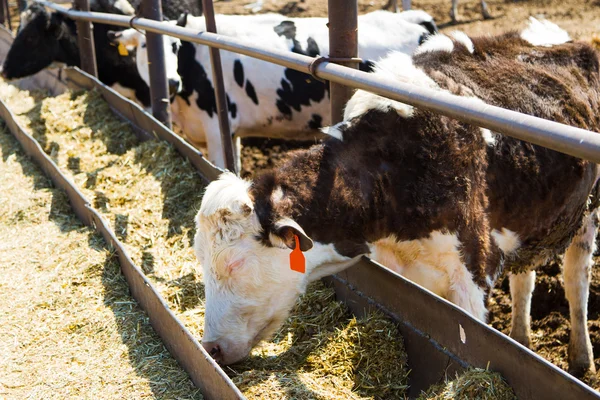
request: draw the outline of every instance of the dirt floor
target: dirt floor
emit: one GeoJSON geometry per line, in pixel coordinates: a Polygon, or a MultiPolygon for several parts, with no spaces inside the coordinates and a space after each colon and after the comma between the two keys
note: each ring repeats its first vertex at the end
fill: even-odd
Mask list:
{"type": "Polygon", "coordinates": [[[135,399],[153,398],[168,399],[198,399],[203,398],[185,373],[171,357],[150,325],[146,316],[131,297],[115,256],[106,247],[101,237],[82,226],[70,207],[64,193],[54,188],[43,172],[26,157],[14,137],[2,126],[0,130],[0,255],[0,387],[0,399],[65,399],[70,398],[135,399]]]}
{"type": "MultiPolygon", "coordinates": [[[[487,3],[494,18],[490,20],[482,20],[479,0],[461,0],[458,5],[459,21],[458,25],[451,25],[449,15],[451,0],[413,0],[412,9],[421,9],[431,14],[442,31],[460,29],[469,34],[479,35],[500,33],[510,29],[518,29],[523,26],[529,16],[542,16],[558,24],[569,32],[574,39],[585,40],[590,40],[600,25],[600,0],[524,0],[520,1],[488,0],[487,3]]],[[[327,0],[264,0],[262,12],[276,12],[295,17],[319,16],[323,17],[327,15],[327,0]]],[[[231,0],[229,1],[215,1],[215,9],[217,13],[246,14],[253,12],[244,6],[254,1],[246,0],[231,0]]],[[[359,13],[363,13],[382,9],[388,0],[359,0],[359,13]]]]}
{"type": "MultiPolygon", "coordinates": [[[[483,21],[478,0],[465,0],[459,2],[459,23],[455,25],[450,24],[450,0],[413,0],[413,9],[422,9],[431,14],[442,31],[462,30],[473,35],[493,34],[524,27],[528,16],[543,16],[567,30],[575,40],[591,41],[596,35],[600,26],[600,0],[571,0],[567,1],[551,0],[514,1],[491,0],[487,2],[495,19],[483,21]]],[[[532,307],[532,349],[553,363],[566,370],[567,366],[567,353],[570,326],[568,304],[564,296],[559,259],[538,271],[532,307]]],[[[250,176],[285,159],[285,152],[304,145],[297,143],[286,143],[279,140],[244,140],[242,176],[250,176]]],[[[263,12],[278,12],[292,16],[327,16],[327,2],[323,0],[302,0],[296,1],[264,0],[263,12]]],[[[490,307],[490,320],[492,326],[507,334],[510,330],[510,299],[508,280],[504,278],[494,291],[490,307]]],[[[589,301],[589,327],[594,349],[596,367],[600,372],[600,264],[594,272],[589,301]]],[[[216,12],[248,14],[252,11],[243,7],[251,1],[232,0],[215,2],[216,12]]],[[[360,13],[381,9],[387,1],[383,0],[359,1],[360,13]]],[[[600,374],[583,379],[596,389],[600,388],[600,374]]]]}

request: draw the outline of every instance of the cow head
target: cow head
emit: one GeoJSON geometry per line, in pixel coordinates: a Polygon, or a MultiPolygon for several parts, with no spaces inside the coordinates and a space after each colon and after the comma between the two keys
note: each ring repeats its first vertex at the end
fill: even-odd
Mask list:
{"type": "MultiPolygon", "coordinates": [[[[130,51],[135,51],[137,68],[140,75],[147,85],[150,85],[149,64],[145,34],[135,29],[128,29],[120,32],[108,31],[108,37],[111,42],[115,44],[122,44],[130,51]]],[[[181,43],[179,39],[164,35],[162,35],[165,58],[165,66],[169,92],[172,97],[182,90],[182,84],[180,76],[177,72],[178,66],[178,54],[181,43]]]]}
{"type": "Polygon", "coordinates": [[[194,242],[194,249],[203,269],[203,280],[205,285],[206,301],[203,347],[221,364],[231,364],[244,358],[257,343],[264,339],[268,339],[285,320],[300,294],[304,292],[308,283],[323,276],[313,272],[316,265],[310,257],[321,246],[316,242],[313,251],[313,242],[296,222],[288,218],[274,218],[265,229],[259,221],[250,190],[251,183],[243,180],[231,173],[226,172],[208,186],[196,218],[197,230],[194,242]],[[299,238],[300,249],[306,253],[306,274],[290,270],[290,251],[296,247],[295,236],[299,238]]]}
{"type": "MultiPolygon", "coordinates": [[[[0,73],[4,79],[9,80],[16,79],[32,75],[49,66],[54,62],[68,63],[70,54],[74,52],[77,57],[76,37],[74,33],[74,23],[68,20],[59,13],[48,13],[41,4],[34,3],[21,13],[21,20],[17,35],[6,56],[0,73]]],[[[79,62],[76,57],[74,62],[79,62]]]]}

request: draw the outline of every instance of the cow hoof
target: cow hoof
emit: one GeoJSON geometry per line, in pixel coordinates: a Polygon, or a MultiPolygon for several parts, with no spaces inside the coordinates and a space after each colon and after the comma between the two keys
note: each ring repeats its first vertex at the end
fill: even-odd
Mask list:
{"type": "Polygon", "coordinates": [[[453,11],[452,9],[450,13],[450,17],[451,19],[450,24],[457,24],[458,22],[457,16],[456,15],[453,11]]]}
{"type": "Polygon", "coordinates": [[[570,360],[569,365],[568,372],[575,377],[581,379],[587,376],[591,377],[595,377],[596,371],[595,365],[586,361],[584,362],[571,362],[570,360]]]}
{"type": "Polygon", "coordinates": [[[570,345],[568,350],[569,358],[569,367],[568,372],[572,375],[578,378],[581,378],[587,375],[595,375],[596,369],[593,358],[590,345],[589,351],[578,351],[580,352],[573,351],[573,347],[570,345]]]}
{"type": "Polygon", "coordinates": [[[530,348],[531,344],[530,342],[530,338],[528,333],[522,334],[516,333],[515,331],[511,330],[510,335],[510,337],[514,340],[518,342],[527,348],[530,348]]]}

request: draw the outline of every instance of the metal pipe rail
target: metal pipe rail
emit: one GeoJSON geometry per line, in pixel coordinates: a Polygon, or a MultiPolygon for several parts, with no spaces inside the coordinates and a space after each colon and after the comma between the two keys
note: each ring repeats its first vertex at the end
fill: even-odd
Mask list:
{"type": "MultiPolygon", "coordinates": [[[[395,100],[498,132],[567,154],[600,163],[600,134],[490,105],[486,105],[477,99],[461,97],[442,92],[405,83],[397,83],[391,84],[384,79],[377,76],[331,63],[325,62],[316,67],[316,75],[323,79],[361,89],[395,100]]],[[[206,32],[199,33],[188,29],[145,19],[135,19],[132,26],[151,32],[166,34],[184,40],[242,54],[310,74],[309,67],[314,58],[290,52],[277,51],[265,48],[234,38],[206,32]]],[[[64,14],[75,20],[85,20],[128,27],[130,18],[123,16],[103,13],[74,11],[42,0],[35,0],[48,7],[64,14]]]]}
{"type": "MultiPolygon", "coordinates": [[[[237,174],[241,169],[241,165],[235,165],[233,154],[234,150],[229,121],[227,101],[223,78],[223,73],[221,59],[219,50],[214,47],[210,47],[210,59],[212,70],[213,81],[219,126],[220,130],[220,143],[226,168],[231,171],[237,174]]],[[[214,9],[212,0],[202,0],[203,9],[207,32],[217,33],[214,9]]]]}
{"type": "MultiPolygon", "coordinates": [[[[354,58],[358,57],[358,4],[356,0],[328,0],[329,38],[329,56],[333,58],[354,58]]],[[[334,124],[342,121],[344,113],[345,105],[354,93],[354,89],[349,86],[332,82],[330,85],[330,96],[331,122],[334,124]]],[[[357,63],[344,63],[342,62],[338,64],[351,68],[356,69],[357,63]]]]}
{"type": "MultiPolygon", "coordinates": [[[[148,33],[146,39],[148,58],[153,61],[148,63],[149,75],[151,83],[150,89],[152,112],[153,116],[170,129],[172,128],[168,85],[166,76],[165,57],[162,35],[154,33],[148,33]]],[[[160,0],[144,0],[142,3],[142,14],[149,19],[159,21],[163,21],[162,10],[162,5],[160,0]]]]}
{"type": "MultiPolygon", "coordinates": [[[[92,22],[81,20],[77,22],[77,37],[80,54],[80,63],[82,70],[98,78],[97,62],[96,57],[93,27],[92,22]]],[[[79,11],[88,12],[90,11],[90,0],[74,0],[73,5],[74,9],[79,11]]]]}

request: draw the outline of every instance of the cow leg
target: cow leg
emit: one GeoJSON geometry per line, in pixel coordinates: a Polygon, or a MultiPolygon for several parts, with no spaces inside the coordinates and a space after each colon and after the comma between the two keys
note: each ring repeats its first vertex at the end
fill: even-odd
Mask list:
{"type": "Polygon", "coordinates": [[[390,10],[393,12],[399,12],[398,1],[396,0],[388,0],[388,1],[384,7],[382,8],[386,10],[392,9],[390,10]]]}
{"type": "Polygon", "coordinates": [[[481,3],[482,15],[484,19],[491,19],[493,18],[485,1],[483,0],[481,0],[481,3]]]}
{"type": "Polygon", "coordinates": [[[457,7],[458,0],[452,0],[452,5],[450,13],[450,15],[452,23],[457,23],[458,14],[457,7]]]}
{"type": "Polygon", "coordinates": [[[570,340],[568,349],[569,367],[569,372],[577,376],[581,376],[588,372],[595,372],[592,348],[587,325],[587,309],[591,271],[593,264],[593,255],[596,246],[595,241],[597,230],[597,215],[595,210],[585,218],[582,226],[567,250],[564,258],[563,273],[566,297],[569,303],[571,326],[570,340]]]}
{"type": "Polygon", "coordinates": [[[217,166],[225,169],[225,160],[221,142],[220,131],[219,125],[216,116],[206,123],[203,124],[206,135],[208,156],[209,160],[217,166]]]}
{"type": "Polygon", "coordinates": [[[512,307],[512,316],[510,337],[527,347],[530,347],[530,314],[532,294],[534,289],[536,273],[533,270],[517,274],[509,274],[509,279],[512,307]]]}
{"type": "Polygon", "coordinates": [[[485,323],[487,319],[487,310],[485,306],[484,295],[484,290],[475,283],[471,274],[463,264],[459,268],[455,269],[453,274],[450,275],[450,289],[448,295],[448,300],[462,308],[476,318],[485,323]]]}
{"type": "Polygon", "coordinates": [[[242,168],[241,153],[241,139],[239,136],[235,135],[232,138],[233,152],[234,160],[234,164],[236,168],[236,171],[240,172],[242,168]]]}

